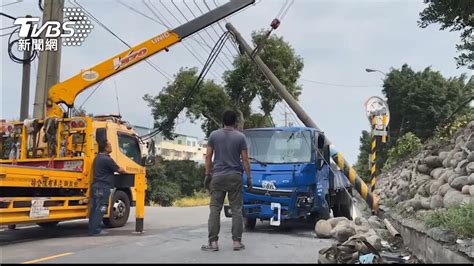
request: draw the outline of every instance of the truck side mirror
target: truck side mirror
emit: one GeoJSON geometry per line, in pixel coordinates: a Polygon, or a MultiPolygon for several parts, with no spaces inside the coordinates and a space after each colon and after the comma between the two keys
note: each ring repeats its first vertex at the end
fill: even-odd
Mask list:
{"type": "Polygon", "coordinates": [[[154,139],[150,139],[148,143],[147,144],[146,143],[147,147],[148,154],[143,157],[142,160],[142,165],[147,166],[151,166],[155,164],[156,156],[155,143],[154,139]]]}

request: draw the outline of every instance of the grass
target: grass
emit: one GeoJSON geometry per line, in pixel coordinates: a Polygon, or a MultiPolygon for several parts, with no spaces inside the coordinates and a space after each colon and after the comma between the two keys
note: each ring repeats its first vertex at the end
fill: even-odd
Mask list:
{"type": "MultiPolygon", "coordinates": [[[[173,207],[187,207],[204,206],[208,206],[210,202],[210,197],[209,193],[205,192],[195,192],[193,196],[189,197],[182,198],[178,200],[177,200],[173,203],[173,207]]],[[[229,204],[226,196],[225,200],[225,204],[229,204]]]]}
{"type": "Polygon", "coordinates": [[[454,232],[459,236],[462,237],[470,238],[474,237],[474,202],[470,201],[472,202],[468,204],[463,204],[457,207],[449,209],[437,210],[431,215],[427,216],[427,225],[430,227],[439,227],[450,230],[454,232]]]}

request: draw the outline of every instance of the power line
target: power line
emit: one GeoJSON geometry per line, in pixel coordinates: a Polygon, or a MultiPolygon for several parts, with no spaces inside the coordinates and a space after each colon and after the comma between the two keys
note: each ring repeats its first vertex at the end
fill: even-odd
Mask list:
{"type": "MultiPolygon", "coordinates": [[[[189,20],[181,10],[174,2],[174,0],[171,0],[171,2],[178,11],[184,18],[188,23],[189,21],[189,20]]],[[[211,48],[211,44],[210,46],[207,41],[203,38],[200,32],[196,32],[197,36],[205,43],[208,48],[211,48]]],[[[224,69],[229,70],[229,69],[225,64],[220,58],[217,58],[218,62],[218,64],[222,66],[224,69]]],[[[181,24],[183,23],[179,20],[177,18],[174,14],[170,12],[177,21],[181,24]]],[[[158,0],[160,1],[161,4],[162,2],[162,0],[158,0]]],[[[164,6],[166,7],[165,4],[164,6]]]]}
{"type": "Polygon", "coordinates": [[[280,15],[277,15],[277,18],[279,18],[280,22],[283,20],[286,15],[293,4],[294,2],[294,0],[286,0],[285,4],[281,10],[280,11],[282,12],[278,14],[280,15]],[[286,5],[286,9],[284,11],[283,9],[286,5]]]}
{"type": "MultiPolygon", "coordinates": [[[[116,34],[104,24],[99,20],[90,12],[74,0],[74,3],[81,7],[85,13],[89,16],[97,23],[108,32],[111,34],[125,45],[130,48],[132,48],[131,46],[116,34]]],[[[154,69],[158,72],[169,81],[171,81],[170,75],[160,68],[152,63],[149,59],[145,59],[146,62],[154,69]]]]}
{"type": "Polygon", "coordinates": [[[84,105],[89,99],[97,90],[104,82],[106,80],[103,80],[99,82],[94,90],[90,93],[79,107],[79,109],[83,107],[84,105]]]}
{"type": "MultiPolygon", "coordinates": [[[[166,9],[168,13],[172,15],[176,21],[181,24],[181,23],[177,17],[173,14],[170,9],[168,9],[166,5],[165,5],[160,1],[159,1],[162,6],[166,9]]],[[[212,71],[213,75],[218,79],[219,75],[214,71],[212,71]]],[[[200,47],[207,53],[207,49],[205,48],[201,45],[200,47]]],[[[185,48],[192,54],[194,54],[189,48],[185,48]]],[[[159,10],[158,8],[154,6],[156,11],[160,11],[159,10]]],[[[190,38],[194,40],[194,38],[193,36],[189,36],[192,37],[190,38]]],[[[173,25],[171,23],[167,23],[171,26],[173,25]]],[[[154,5],[153,4],[150,0],[150,4],[154,5]]],[[[205,64],[201,62],[201,60],[198,60],[202,63],[200,64],[205,64]]],[[[163,18],[166,18],[163,16],[162,14],[163,18]]],[[[169,22],[167,19],[166,20],[169,22]]],[[[184,43],[183,44],[184,46],[184,43]]]]}
{"type": "Polygon", "coordinates": [[[163,23],[162,23],[151,17],[136,9],[124,3],[120,0],[117,0],[119,4],[120,4],[129,9],[147,18],[155,22],[160,24],[165,27],[168,27],[163,23]]]}
{"type": "MultiPolygon", "coordinates": [[[[166,20],[169,26],[169,28],[172,28],[172,24],[159,10],[156,6],[154,6],[153,2],[150,0],[150,5],[152,5],[155,9],[161,16],[164,20],[166,20]]],[[[169,13],[173,16],[178,23],[181,23],[173,13],[160,1],[160,3],[168,12],[169,13]]],[[[203,60],[200,54],[199,53],[200,60],[198,60],[200,63],[204,65],[205,64],[201,61],[203,60]]],[[[191,54],[194,55],[194,54],[186,45],[186,47],[191,54]]],[[[201,48],[207,52],[207,50],[201,46],[201,48]]],[[[192,37],[190,38],[194,40],[194,38],[193,36],[189,36],[192,37]]],[[[184,43],[183,44],[184,46],[184,43]]]]}
{"type": "Polygon", "coordinates": [[[10,36],[14,31],[10,32],[4,34],[1,34],[0,37],[10,36]]]}
{"type": "MultiPolygon", "coordinates": [[[[174,0],[171,0],[172,3],[178,11],[184,18],[188,23],[189,21],[189,20],[184,14],[181,10],[174,2],[174,0]]],[[[202,36],[200,32],[196,32],[197,36],[199,36],[201,39],[205,44],[208,48],[211,48],[211,46],[202,36]]],[[[220,58],[216,58],[218,59],[218,64],[226,70],[229,70],[229,68],[220,58]]],[[[180,24],[182,23],[178,20],[178,21],[180,24]]],[[[175,18],[177,19],[176,16],[175,18]]],[[[196,39],[195,41],[197,42],[196,39]]],[[[200,45],[202,45],[201,43],[200,45]]],[[[161,0],[160,1],[161,3],[161,0]]]]}
{"type": "Polygon", "coordinates": [[[12,28],[19,27],[19,25],[15,25],[11,26],[2,28],[0,28],[0,30],[4,30],[12,28]]]}
{"type": "Polygon", "coordinates": [[[151,138],[160,133],[161,131],[172,123],[183,109],[185,108],[192,95],[194,95],[199,88],[210,69],[216,60],[219,54],[228,38],[230,34],[229,32],[224,32],[218,40],[212,49],[207,60],[193,86],[188,92],[180,103],[175,110],[166,117],[166,120],[161,123],[160,124],[157,129],[150,133],[141,136],[141,138],[146,139],[151,138]]]}
{"type": "Polygon", "coordinates": [[[280,9],[276,16],[276,18],[279,18],[283,12],[284,8],[286,7],[289,1],[290,0],[286,0],[282,7],[280,9]]]}
{"type": "MultiPolygon", "coordinates": [[[[233,54],[233,53],[228,47],[228,42],[227,44],[226,42],[225,47],[229,53],[230,55],[230,56],[234,57],[237,55],[233,54]]],[[[193,0],[194,3],[196,7],[197,7],[201,14],[204,14],[204,12],[199,6],[196,1],[197,0],[193,0]]],[[[219,33],[216,31],[215,26],[216,25],[211,25],[212,30],[215,32],[216,36],[219,36],[219,33]]],[[[225,30],[222,31],[225,32],[225,30]]]]}
{"type": "MultiPolygon", "coordinates": [[[[145,0],[143,0],[144,5],[164,24],[170,29],[171,28],[171,24],[169,20],[164,16],[154,4],[150,1],[149,5],[147,4],[145,0]]],[[[182,42],[181,43],[186,50],[202,65],[204,65],[200,55],[199,56],[199,57],[190,49],[186,43],[182,42]]],[[[219,79],[219,76],[215,71],[211,70],[212,75],[217,79],[219,79]]]]}
{"type": "MultiPolygon", "coordinates": [[[[231,44],[235,49],[237,53],[237,55],[240,55],[240,51],[235,41],[233,41],[229,43],[231,43],[231,44]]],[[[217,21],[217,25],[220,27],[223,32],[225,32],[226,31],[220,23],[220,21],[217,21]]],[[[210,12],[211,10],[211,9],[207,3],[206,0],[203,0],[204,3],[206,7],[210,12]]],[[[214,0],[214,3],[217,8],[218,6],[214,0]]],[[[227,23],[226,17],[225,19],[224,17],[224,21],[227,23]]]]}
{"type": "Polygon", "coordinates": [[[12,20],[16,20],[16,18],[12,16],[2,12],[0,12],[0,15],[3,16],[4,16],[11,19],[12,20]]]}
{"type": "MultiPolygon", "coordinates": [[[[250,7],[251,6],[248,6],[240,10],[235,13],[232,13],[234,14],[228,16],[227,19],[223,19],[226,21],[234,16],[244,11],[250,7]]],[[[261,2],[261,0],[257,1],[252,5],[255,6],[261,2]]],[[[213,0],[216,6],[219,6],[220,4],[221,3],[217,4],[216,1],[217,0],[213,0]]]]}
{"type": "Polygon", "coordinates": [[[3,7],[15,4],[21,3],[23,1],[21,0],[17,0],[14,2],[2,5],[0,7],[3,7]]]}
{"type": "MultiPolygon", "coordinates": [[[[183,2],[188,10],[189,10],[193,17],[195,18],[197,17],[192,10],[188,5],[185,0],[183,0],[183,2]]],[[[204,28],[205,33],[206,33],[213,42],[216,40],[212,37],[207,28],[204,28]]],[[[226,53],[222,52],[222,53],[232,66],[232,61],[226,53]]],[[[200,10],[200,7],[196,4],[195,0],[194,3],[199,10],[200,10]]],[[[219,36],[217,33],[217,32],[215,33],[219,36]]],[[[226,47],[225,44],[224,47],[226,47]]],[[[201,13],[202,15],[202,10],[201,13]]],[[[212,29],[212,24],[211,27],[212,29]]]]}
{"type": "Polygon", "coordinates": [[[378,87],[382,86],[381,84],[371,85],[357,85],[343,84],[331,83],[319,81],[302,78],[300,80],[312,83],[324,85],[339,87],[378,87]]]}
{"type": "Polygon", "coordinates": [[[152,4],[153,8],[152,7],[147,4],[145,0],[142,0],[143,4],[151,11],[153,15],[155,15],[160,22],[162,23],[159,23],[165,25],[166,28],[171,29],[171,25],[167,19],[167,22],[166,24],[164,21],[164,17],[158,9],[156,11],[161,15],[159,15],[152,9],[155,8],[152,2],[150,0],[150,4],[151,6],[152,4]],[[162,19],[161,17],[163,17],[163,19],[162,19]]]}

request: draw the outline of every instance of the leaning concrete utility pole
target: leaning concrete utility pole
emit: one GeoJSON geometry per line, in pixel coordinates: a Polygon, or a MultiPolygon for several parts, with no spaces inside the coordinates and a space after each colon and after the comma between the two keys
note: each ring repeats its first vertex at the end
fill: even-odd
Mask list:
{"type": "MultiPolygon", "coordinates": [[[[284,85],[279,80],[266,65],[258,55],[254,54],[252,56],[253,49],[251,48],[232,24],[228,23],[227,22],[226,27],[234,36],[237,42],[249,57],[251,57],[257,66],[273,86],[277,92],[285,101],[296,114],[298,117],[307,127],[314,128],[320,131],[320,129],[304,110],[286,89],[284,85]]],[[[336,150],[335,146],[331,144],[330,140],[326,136],[325,140],[327,145],[330,145],[330,150],[331,156],[345,175],[348,178],[352,185],[364,199],[367,203],[374,211],[378,211],[378,198],[368,188],[364,181],[359,177],[354,169],[344,158],[342,154],[336,150]]]]}
{"type": "MultiPolygon", "coordinates": [[[[55,84],[59,83],[60,73],[61,49],[62,45],[61,38],[57,38],[57,51],[44,51],[40,52],[39,59],[38,71],[34,105],[33,117],[36,119],[44,119],[46,106],[45,105],[49,89],[55,84]]],[[[42,22],[53,21],[63,22],[63,14],[64,0],[44,0],[44,9],[42,22]]],[[[42,39],[46,42],[43,34],[42,39]]]]}

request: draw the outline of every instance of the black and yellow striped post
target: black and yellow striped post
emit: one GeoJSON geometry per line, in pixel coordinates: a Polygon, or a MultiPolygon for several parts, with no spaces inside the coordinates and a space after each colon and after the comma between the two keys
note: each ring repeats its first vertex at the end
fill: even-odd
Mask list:
{"type": "Polygon", "coordinates": [[[383,126],[384,130],[384,134],[383,134],[381,139],[383,144],[387,142],[387,134],[386,129],[388,125],[387,120],[387,115],[385,114],[383,114],[382,119],[383,126]]]}
{"type": "Polygon", "coordinates": [[[376,158],[377,140],[377,136],[372,136],[371,150],[371,154],[370,181],[369,181],[371,188],[372,191],[374,191],[375,187],[376,179],[376,175],[377,167],[376,158]]]}
{"type": "Polygon", "coordinates": [[[371,187],[371,191],[375,190],[376,177],[377,165],[376,161],[377,151],[377,136],[375,133],[377,122],[377,116],[373,115],[371,121],[372,128],[371,137],[371,147],[370,164],[369,162],[370,170],[370,177],[369,182],[371,187]]]}
{"type": "Polygon", "coordinates": [[[361,196],[366,202],[372,210],[376,213],[378,209],[378,198],[376,194],[369,190],[367,185],[357,174],[355,170],[351,164],[347,162],[341,153],[337,151],[332,144],[330,148],[331,152],[331,156],[334,161],[343,172],[344,174],[349,180],[353,187],[361,196]]]}
{"type": "Polygon", "coordinates": [[[386,143],[387,139],[387,134],[386,130],[387,122],[387,116],[388,115],[384,114],[380,116],[373,115],[371,121],[372,126],[371,141],[371,146],[370,165],[369,163],[370,169],[370,178],[369,182],[371,187],[371,191],[374,191],[377,179],[377,150],[379,149],[379,145],[386,143]]]}

